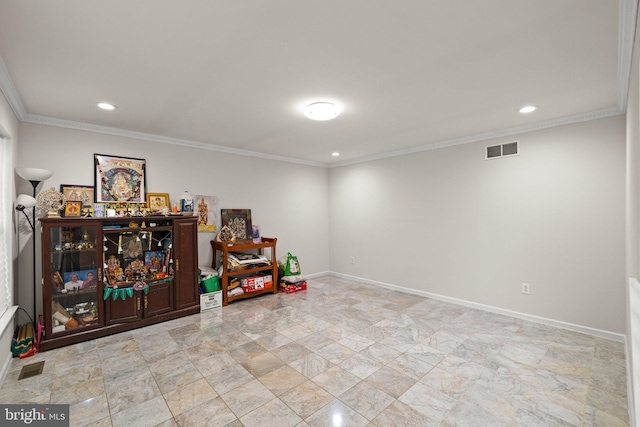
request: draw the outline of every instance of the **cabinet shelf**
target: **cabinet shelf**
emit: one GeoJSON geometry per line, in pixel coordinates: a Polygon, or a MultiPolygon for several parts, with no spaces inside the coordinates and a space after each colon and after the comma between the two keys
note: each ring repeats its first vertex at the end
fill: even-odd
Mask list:
{"type": "Polygon", "coordinates": [[[262,267],[248,268],[240,270],[232,271],[228,271],[227,274],[230,277],[241,276],[250,274],[258,272],[270,270],[272,269],[272,265],[270,264],[262,267]]]}
{"type": "Polygon", "coordinates": [[[55,250],[50,253],[54,254],[71,254],[76,253],[87,252],[96,251],[96,248],[87,248],[85,249],[73,249],[59,250],[55,250]]]}
{"type": "Polygon", "coordinates": [[[211,239],[211,243],[213,250],[213,256],[211,267],[216,268],[222,265],[222,275],[219,277],[222,291],[223,307],[232,301],[250,298],[268,293],[276,294],[278,292],[277,285],[277,278],[278,270],[276,254],[276,246],[277,238],[262,237],[260,243],[254,243],[251,241],[244,241],[231,244],[226,242],[217,242],[211,239]],[[262,289],[231,296],[228,295],[229,283],[229,278],[237,278],[250,277],[260,272],[265,272],[271,274],[271,288],[262,289]],[[265,249],[269,250],[270,254],[270,265],[246,268],[233,271],[228,270],[229,253],[234,252],[257,252],[263,256],[265,249]],[[221,254],[218,260],[218,253],[221,254]]]}
{"type": "Polygon", "coordinates": [[[146,226],[148,227],[124,228],[116,228],[118,229],[113,228],[103,229],[103,234],[119,234],[125,232],[130,233],[134,233],[143,231],[147,232],[158,231],[171,231],[173,227],[162,226],[158,226],[152,227],[146,226]]]}
{"type": "MultiPolygon", "coordinates": [[[[152,286],[163,283],[171,282],[173,281],[173,277],[166,277],[168,278],[150,280],[140,279],[140,281],[144,281],[148,286],[152,286]]],[[[117,288],[130,287],[134,285],[134,284],[138,282],[138,280],[134,280],[132,281],[125,281],[117,282],[115,285],[110,287],[117,288]]]]}

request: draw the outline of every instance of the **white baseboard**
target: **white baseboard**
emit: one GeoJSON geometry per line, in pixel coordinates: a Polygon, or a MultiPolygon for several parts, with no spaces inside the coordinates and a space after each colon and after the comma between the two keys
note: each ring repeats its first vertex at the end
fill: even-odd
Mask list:
{"type": "MultiPolygon", "coordinates": [[[[445,302],[507,316],[560,328],[582,333],[598,337],[626,343],[626,336],[622,334],[612,332],[556,320],[514,311],[477,303],[470,301],[445,296],[386,283],[335,272],[321,273],[321,275],[331,275],[377,286],[426,297],[445,302]]],[[[309,277],[319,277],[320,274],[306,276],[309,277]]]]}

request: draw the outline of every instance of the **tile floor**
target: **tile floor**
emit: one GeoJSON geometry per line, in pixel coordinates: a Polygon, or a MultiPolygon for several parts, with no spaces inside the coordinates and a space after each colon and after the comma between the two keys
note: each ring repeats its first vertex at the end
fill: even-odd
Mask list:
{"type": "Polygon", "coordinates": [[[24,360],[14,359],[0,390],[0,403],[70,403],[71,426],[326,426],[621,426],[629,424],[624,351],[622,343],[440,302],[435,300],[329,276],[309,280],[308,290],[292,294],[269,295],[233,303],[225,308],[39,354],[24,360]],[[16,381],[22,365],[46,360],[42,375],[16,381]]]}

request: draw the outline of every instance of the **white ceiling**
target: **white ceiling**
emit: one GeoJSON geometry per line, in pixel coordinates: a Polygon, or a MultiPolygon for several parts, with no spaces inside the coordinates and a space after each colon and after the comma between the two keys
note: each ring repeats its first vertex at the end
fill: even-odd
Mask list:
{"type": "Polygon", "coordinates": [[[87,1],[83,0],[0,0],[0,87],[20,120],[132,136],[151,140],[330,166],[479,140],[559,124],[624,113],[638,0],[393,0],[272,0],[268,1],[142,0],[87,1]],[[302,116],[302,106],[317,100],[336,100],[345,111],[331,122],[314,122],[302,116]],[[536,104],[541,108],[529,116],[515,112],[524,104],[536,104]],[[119,108],[107,113],[95,107],[97,101],[109,101],[119,108]]]}

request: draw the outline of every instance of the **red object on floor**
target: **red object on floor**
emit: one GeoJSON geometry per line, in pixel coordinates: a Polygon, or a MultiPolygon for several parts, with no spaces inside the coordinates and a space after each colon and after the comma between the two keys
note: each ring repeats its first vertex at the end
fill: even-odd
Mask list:
{"type": "Polygon", "coordinates": [[[33,355],[37,352],[37,349],[35,345],[33,346],[32,346],[30,350],[26,352],[19,355],[19,359],[23,359],[29,357],[33,355]]]}
{"type": "Polygon", "coordinates": [[[292,283],[280,282],[280,290],[283,292],[288,293],[292,293],[307,289],[307,285],[306,281],[302,281],[304,282],[292,283]]]}

